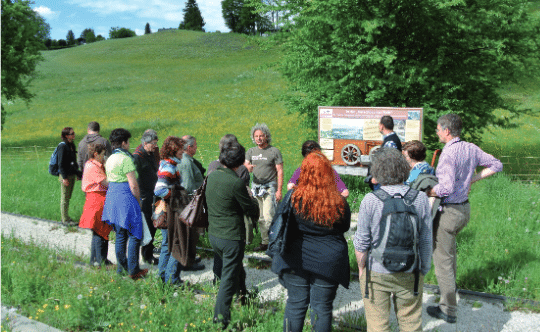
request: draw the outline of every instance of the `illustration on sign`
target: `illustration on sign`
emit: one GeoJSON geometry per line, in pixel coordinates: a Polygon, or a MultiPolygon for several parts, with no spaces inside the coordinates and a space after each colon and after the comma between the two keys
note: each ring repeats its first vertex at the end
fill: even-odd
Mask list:
{"type": "Polygon", "coordinates": [[[414,140],[421,140],[422,134],[423,108],[366,107],[325,107],[319,107],[319,142],[324,154],[331,160],[333,165],[354,166],[362,166],[362,156],[366,156],[375,148],[382,144],[383,138],[379,125],[381,117],[388,115],[392,117],[394,122],[394,131],[402,142],[414,140]]]}

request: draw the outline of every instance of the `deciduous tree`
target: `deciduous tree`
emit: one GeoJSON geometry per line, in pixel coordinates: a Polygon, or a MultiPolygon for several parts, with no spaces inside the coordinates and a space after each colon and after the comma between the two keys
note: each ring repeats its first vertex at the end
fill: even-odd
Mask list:
{"type": "Polygon", "coordinates": [[[186,2],[186,6],[183,10],[184,14],[184,18],[179,27],[179,29],[191,30],[198,31],[204,31],[204,26],[205,24],[198,6],[195,0],[189,0],[186,2]]]}
{"type": "Polygon", "coordinates": [[[506,82],[514,81],[533,68],[538,68],[540,25],[534,15],[528,14],[529,4],[518,0],[494,1],[475,0],[442,2],[435,0],[385,0],[369,1],[343,0],[290,0],[287,5],[295,4],[297,8],[289,7],[289,14],[295,17],[287,27],[287,51],[283,66],[283,72],[290,82],[290,93],[287,98],[289,108],[301,114],[309,127],[317,128],[317,105],[423,107],[425,135],[428,143],[436,143],[435,122],[440,115],[449,112],[459,113],[463,119],[466,138],[479,141],[483,128],[490,124],[506,124],[508,119],[497,118],[492,111],[499,108],[518,113],[509,100],[503,100],[497,92],[506,82]]]}
{"type": "Polygon", "coordinates": [[[94,30],[90,28],[88,28],[83,30],[80,36],[86,43],[92,43],[96,41],[96,38],[94,30]]]}
{"type": "Polygon", "coordinates": [[[69,30],[66,36],[66,41],[69,46],[74,45],[76,42],[75,36],[72,30],[69,30]]]}
{"type": "Polygon", "coordinates": [[[1,114],[1,124],[2,128],[5,121],[4,101],[10,101],[20,98],[29,103],[33,95],[29,90],[29,86],[33,72],[35,72],[36,66],[43,58],[39,51],[44,47],[44,43],[49,36],[50,27],[45,22],[30,6],[31,2],[26,0],[13,1],[9,0],[1,0],[1,20],[2,24],[1,35],[1,93],[2,97],[1,114]]]}
{"type": "Polygon", "coordinates": [[[270,24],[267,18],[256,11],[256,7],[248,0],[224,0],[222,3],[222,14],[226,25],[234,32],[248,34],[254,34],[259,31],[266,30],[270,24]]]}

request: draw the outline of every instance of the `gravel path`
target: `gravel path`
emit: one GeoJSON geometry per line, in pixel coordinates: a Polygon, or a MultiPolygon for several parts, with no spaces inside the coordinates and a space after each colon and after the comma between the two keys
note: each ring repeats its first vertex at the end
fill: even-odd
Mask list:
{"type": "MultiPolygon", "coordinates": [[[[435,295],[424,291],[423,298],[424,305],[423,312],[423,331],[476,331],[480,332],[495,331],[515,332],[532,331],[540,331],[540,314],[516,311],[512,312],[504,311],[504,307],[500,301],[461,296],[458,307],[458,319],[456,324],[448,324],[441,320],[434,319],[427,315],[426,307],[434,304],[435,295]],[[471,305],[476,301],[481,302],[481,307],[475,308],[471,305]]],[[[89,257],[91,232],[80,228],[78,232],[66,232],[64,228],[54,223],[43,220],[1,213],[1,231],[4,236],[15,236],[26,241],[32,241],[62,250],[69,250],[89,257]]],[[[259,288],[262,299],[286,299],[286,291],[279,283],[275,274],[268,270],[260,270],[246,267],[248,288],[255,286],[259,288]]],[[[363,315],[363,307],[360,288],[358,282],[353,282],[348,290],[340,287],[334,302],[334,315],[363,315]]],[[[206,266],[205,270],[194,272],[182,272],[182,278],[191,282],[210,282],[213,278],[211,258],[202,261],[206,266]]],[[[115,263],[114,245],[110,245],[108,258],[115,263]]],[[[250,254],[245,257],[263,257],[263,254],[250,254]]],[[[142,265],[156,273],[156,267],[142,265]]],[[[42,327],[31,331],[46,331],[42,327]]],[[[2,308],[2,319],[7,309],[2,308]]],[[[391,315],[396,327],[395,314],[391,315]]]]}

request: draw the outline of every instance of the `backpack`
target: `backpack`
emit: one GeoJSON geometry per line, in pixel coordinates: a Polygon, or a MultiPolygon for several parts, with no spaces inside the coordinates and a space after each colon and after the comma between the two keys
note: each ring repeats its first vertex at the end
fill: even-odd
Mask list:
{"type": "Polygon", "coordinates": [[[52,154],[49,163],[49,172],[50,174],[55,176],[59,176],[58,156],[58,150],[61,144],[65,144],[65,142],[61,142],[55,149],[52,154]]]}
{"type": "MultiPolygon", "coordinates": [[[[398,193],[391,195],[380,189],[373,192],[375,196],[383,202],[383,208],[380,223],[380,228],[378,238],[374,240],[373,244],[368,253],[368,255],[381,264],[388,270],[392,272],[404,272],[412,270],[415,274],[415,282],[414,291],[415,297],[418,293],[419,265],[419,252],[418,248],[419,228],[419,217],[415,207],[413,204],[419,192],[410,188],[404,196],[398,193]]],[[[368,292],[369,272],[366,275],[366,298],[368,298],[368,292]]],[[[369,271],[369,267],[369,263],[366,263],[366,270],[369,271]]]]}

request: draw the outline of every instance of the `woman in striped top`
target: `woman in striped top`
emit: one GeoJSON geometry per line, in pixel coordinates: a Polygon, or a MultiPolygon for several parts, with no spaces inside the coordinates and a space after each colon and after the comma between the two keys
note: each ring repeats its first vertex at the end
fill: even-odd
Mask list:
{"type": "MultiPolygon", "coordinates": [[[[180,174],[176,167],[180,163],[184,150],[184,141],[178,137],[174,136],[168,136],[165,140],[160,151],[161,160],[159,165],[158,174],[158,180],[156,184],[154,194],[166,201],[170,198],[171,192],[171,188],[176,184],[180,185],[180,174]]],[[[180,278],[181,267],[179,262],[174,259],[168,249],[168,229],[161,229],[163,239],[162,244],[158,267],[160,276],[163,282],[181,286],[183,282],[180,278]]]]}

